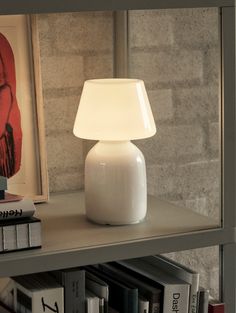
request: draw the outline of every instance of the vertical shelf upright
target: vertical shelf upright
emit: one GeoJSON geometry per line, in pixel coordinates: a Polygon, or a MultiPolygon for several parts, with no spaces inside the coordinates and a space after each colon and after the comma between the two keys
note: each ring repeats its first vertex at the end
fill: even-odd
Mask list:
{"type": "Polygon", "coordinates": [[[226,305],[226,313],[236,312],[236,238],[235,234],[236,220],[236,186],[235,182],[236,178],[236,138],[235,91],[236,87],[235,72],[235,29],[236,25],[235,20],[235,6],[230,7],[222,7],[221,11],[222,13],[222,50],[221,48],[222,56],[222,212],[223,219],[222,221],[224,229],[230,229],[234,235],[234,240],[221,246],[221,296],[226,305]]]}

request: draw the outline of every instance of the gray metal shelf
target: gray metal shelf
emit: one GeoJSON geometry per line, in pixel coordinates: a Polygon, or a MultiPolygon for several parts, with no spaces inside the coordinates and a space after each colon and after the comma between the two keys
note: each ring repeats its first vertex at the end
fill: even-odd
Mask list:
{"type": "Polygon", "coordinates": [[[45,0],[8,0],[1,4],[1,9],[0,14],[15,14],[38,13],[67,12],[77,11],[106,10],[120,10],[143,9],[159,9],[182,8],[212,7],[223,7],[234,6],[236,0],[97,0],[55,0],[51,1],[45,0]]]}
{"type": "Polygon", "coordinates": [[[219,226],[219,222],[208,218],[185,208],[177,207],[167,202],[161,201],[154,197],[148,197],[148,212],[145,221],[139,224],[113,227],[105,225],[93,224],[86,219],[84,205],[84,194],[82,190],[79,192],[62,194],[51,196],[50,202],[37,205],[37,215],[42,221],[42,226],[43,244],[41,249],[6,254],[0,255],[0,276],[8,276],[45,271],[82,265],[154,254],[222,244],[233,242],[234,237],[234,233],[224,230],[219,226]]]}
{"type": "Polygon", "coordinates": [[[231,241],[233,235],[223,230],[215,229],[211,230],[195,232],[191,233],[165,237],[155,237],[142,240],[137,240],[118,242],[111,244],[93,246],[85,248],[78,248],[53,251],[43,251],[33,250],[22,252],[18,252],[2,255],[0,258],[0,277],[4,277],[27,274],[29,273],[49,271],[63,268],[67,268],[118,260],[151,255],[181,250],[185,250],[223,244],[231,241]]]}

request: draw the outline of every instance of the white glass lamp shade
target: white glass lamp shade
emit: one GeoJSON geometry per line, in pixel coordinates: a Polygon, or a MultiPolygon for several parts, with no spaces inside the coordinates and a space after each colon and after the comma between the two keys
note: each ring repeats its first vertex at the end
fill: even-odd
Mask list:
{"type": "Polygon", "coordinates": [[[85,81],[74,125],[74,132],[75,136],[86,139],[100,140],[105,141],[118,141],[139,139],[153,136],[156,131],[155,123],[153,117],[150,105],[143,80],[129,79],[97,79],[85,81]]]}

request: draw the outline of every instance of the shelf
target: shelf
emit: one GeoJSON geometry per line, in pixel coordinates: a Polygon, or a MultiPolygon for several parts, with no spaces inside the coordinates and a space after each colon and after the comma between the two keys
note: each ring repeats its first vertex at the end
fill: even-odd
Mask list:
{"type": "Polygon", "coordinates": [[[123,226],[111,226],[94,224],[86,219],[84,205],[84,191],[51,196],[50,203],[37,204],[37,216],[41,218],[42,222],[42,229],[43,245],[42,249],[24,251],[4,254],[0,256],[0,276],[9,276],[76,266],[145,255],[157,253],[173,251],[222,243],[230,240],[231,235],[226,233],[226,230],[221,229],[216,222],[193,212],[159,200],[153,197],[148,197],[148,212],[145,221],[139,224],[123,226]]]}
{"type": "Polygon", "coordinates": [[[26,0],[8,0],[1,4],[1,14],[14,14],[37,13],[64,12],[81,11],[102,10],[117,10],[140,9],[157,9],[180,8],[214,7],[221,7],[234,6],[236,1],[232,0],[112,0],[98,0],[100,1],[92,0],[55,0],[51,1],[45,0],[36,0],[32,1],[26,0]]]}

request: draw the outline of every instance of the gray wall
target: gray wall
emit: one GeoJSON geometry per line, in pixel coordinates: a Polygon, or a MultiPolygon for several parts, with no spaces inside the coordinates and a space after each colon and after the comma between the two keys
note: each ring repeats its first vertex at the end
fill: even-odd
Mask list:
{"type": "MultiPolygon", "coordinates": [[[[143,79],[145,81],[157,126],[157,134],[152,138],[136,142],[146,156],[149,193],[218,219],[220,202],[219,196],[220,188],[219,139],[218,134],[219,122],[219,67],[220,55],[219,51],[218,12],[214,9],[139,11],[130,13],[130,76],[143,79]]],[[[91,143],[79,140],[73,136],[72,130],[83,81],[90,78],[113,77],[113,13],[84,13],[42,15],[38,16],[42,66],[43,92],[44,98],[50,191],[74,190],[83,187],[83,174],[84,158],[91,143]]],[[[218,270],[217,249],[213,247],[169,255],[200,271],[201,275],[201,284],[211,289],[211,293],[216,297],[218,290],[218,270]]]]}
{"type": "Polygon", "coordinates": [[[220,81],[218,67],[220,63],[220,55],[218,27],[218,12],[214,9],[196,9],[192,10],[136,11],[131,14],[130,25],[130,75],[139,78],[143,78],[146,83],[157,126],[157,133],[152,139],[139,141],[139,145],[146,155],[148,171],[149,192],[158,196],[181,204],[213,217],[218,217],[220,183],[219,178],[220,169],[219,164],[219,141],[218,137],[219,103],[220,96],[219,91],[220,81]]]}
{"type": "MultiPolygon", "coordinates": [[[[135,11],[130,14],[130,76],[139,78],[145,81],[157,126],[157,132],[154,137],[147,140],[138,141],[138,145],[146,156],[147,166],[148,189],[150,193],[179,205],[181,205],[205,215],[218,219],[220,218],[220,177],[219,144],[220,70],[220,52],[219,15],[217,9],[184,9],[180,10],[135,11]]],[[[198,270],[201,274],[201,284],[210,289],[213,296],[217,296],[218,288],[218,251],[215,247],[170,254],[170,256],[198,270]]]]}
{"type": "Polygon", "coordinates": [[[83,13],[61,14],[39,15],[37,17],[39,29],[42,75],[44,104],[45,110],[46,134],[50,191],[53,192],[67,190],[74,190],[83,187],[84,172],[84,156],[86,152],[86,143],[75,137],[72,133],[73,125],[84,80],[99,77],[113,77],[113,17],[112,13],[96,12],[98,13],[83,13]]]}

